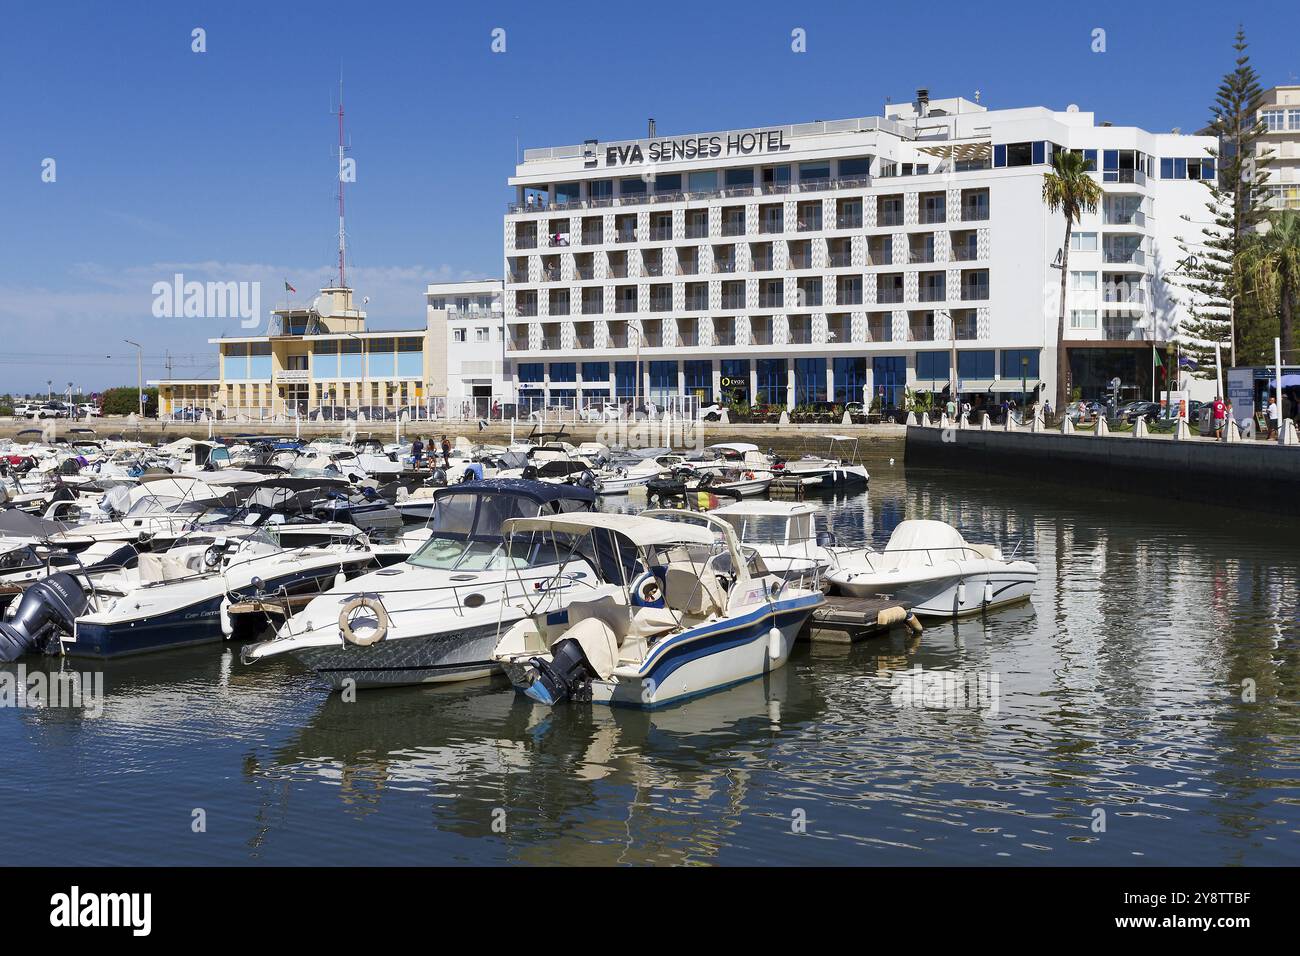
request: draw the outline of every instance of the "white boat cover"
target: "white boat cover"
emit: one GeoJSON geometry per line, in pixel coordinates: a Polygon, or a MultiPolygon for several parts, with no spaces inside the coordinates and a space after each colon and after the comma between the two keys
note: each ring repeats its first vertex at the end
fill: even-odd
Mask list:
{"type": "Polygon", "coordinates": [[[944,522],[931,520],[904,520],[895,528],[883,553],[889,556],[886,563],[892,568],[903,568],[927,565],[946,560],[961,560],[968,557],[974,557],[960,533],[956,529],[944,522]]]}

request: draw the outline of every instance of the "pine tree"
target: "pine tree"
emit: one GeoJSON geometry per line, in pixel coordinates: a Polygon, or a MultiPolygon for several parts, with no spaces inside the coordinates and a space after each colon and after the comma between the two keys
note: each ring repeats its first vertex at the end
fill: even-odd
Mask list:
{"type": "Polygon", "coordinates": [[[1266,217],[1264,184],[1268,157],[1256,157],[1256,144],[1265,129],[1258,115],[1265,93],[1249,60],[1244,30],[1239,27],[1233,45],[1237,55],[1234,69],[1223,76],[1211,111],[1212,117],[1208,132],[1218,138],[1219,148],[1211,151],[1217,162],[1217,178],[1204,181],[1210,194],[1206,205],[1213,225],[1202,226],[1198,238],[1178,238],[1183,251],[1178,269],[1165,279],[1185,291],[1182,300],[1190,316],[1176,332],[1183,352],[1198,363],[1198,376],[1215,377],[1215,342],[1223,348],[1225,365],[1234,353],[1237,363],[1252,363],[1264,357],[1256,354],[1265,338],[1259,325],[1268,321],[1251,290],[1243,287],[1246,253],[1256,228],[1266,217]],[[1235,343],[1230,334],[1235,325],[1235,343]]]}

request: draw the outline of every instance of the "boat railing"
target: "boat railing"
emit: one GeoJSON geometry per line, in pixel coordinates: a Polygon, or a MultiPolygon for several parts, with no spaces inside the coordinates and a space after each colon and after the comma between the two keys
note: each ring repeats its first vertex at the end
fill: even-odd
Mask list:
{"type": "MultiPolygon", "coordinates": [[[[888,548],[880,552],[870,551],[865,553],[864,558],[869,568],[874,572],[880,570],[873,563],[873,558],[882,558],[890,555],[909,554],[924,554],[928,560],[928,566],[935,566],[934,552],[942,553],[959,552],[962,560],[973,558],[979,558],[985,556],[976,548],[968,544],[960,546],[950,545],[946,546],[922,548],[888,548]]],[[[952,557],[944,557],[940,560],[959,560],[952,557]]]]}

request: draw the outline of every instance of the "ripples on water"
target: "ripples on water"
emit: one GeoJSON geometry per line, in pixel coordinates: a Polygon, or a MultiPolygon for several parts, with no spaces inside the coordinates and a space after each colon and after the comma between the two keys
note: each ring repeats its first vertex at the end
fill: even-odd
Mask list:
{"type": "Polygon", "coordinates": [[[788,667],[760,680],[662,712],[534,707],[501,681],[364,693],[354,705],[327,695],[293,662],[245,667],[226,648],[204,647],[111,663],[104,671],[109,700],[102,717],[56,709],[0,711],[0,831],[41,850],[30,863],[828,863],[1295,864],[1300,807],[1296,696],[1297,575],[1293,528],[1244,512],[1196,508],[1148,499],[1108,500],[1056,486],[891,465],[873,461],[871,495],[825,500],[842,541],[882,544],[903,517],[937,517],[959,525],[971,540],[994,540],[1039,564],[1039,585],[1031,604],[957,624],[931,624],[919,639],[896,636],[849,647],[801,644],[788,667]],[[917,667],[998,681],[997,710],[898,708],[893,674],[917,667]],[[1254,680],[1257,702],[1240,701],[1245,679],[1254,680]],[[206,833],[191,832],[194,810],[206,813],[206,833]],[[1093,831],[1097,810],[1105,812],[1105,832],[1093,831]]]}

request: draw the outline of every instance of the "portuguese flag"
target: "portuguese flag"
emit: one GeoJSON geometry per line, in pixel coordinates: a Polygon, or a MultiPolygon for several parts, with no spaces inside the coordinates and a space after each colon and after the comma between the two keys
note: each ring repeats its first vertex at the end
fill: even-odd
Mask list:
{"type": "Polygon", "coordinates": [[[296,293],[296,289],[285,279],[284,286],[286,292],[292,293],[296,293]]]}

